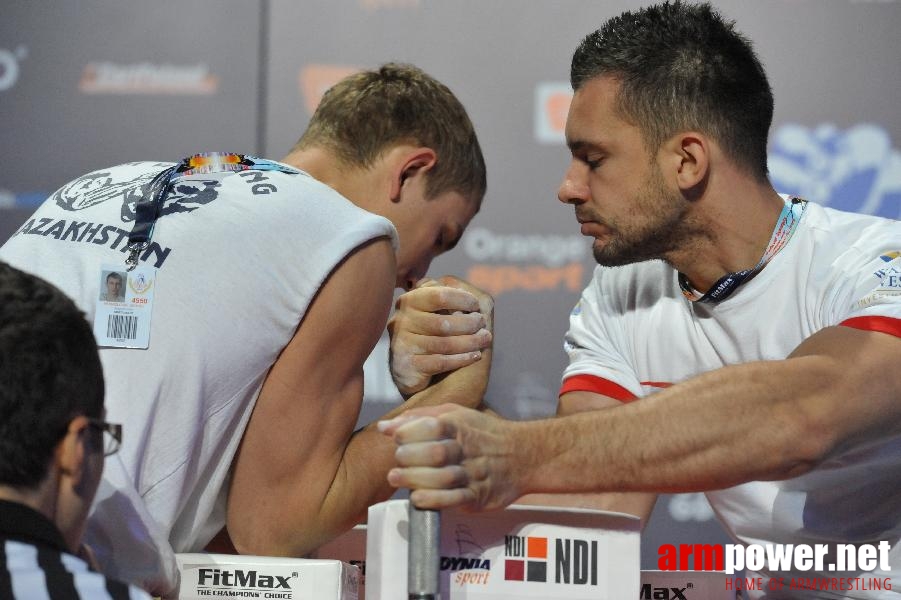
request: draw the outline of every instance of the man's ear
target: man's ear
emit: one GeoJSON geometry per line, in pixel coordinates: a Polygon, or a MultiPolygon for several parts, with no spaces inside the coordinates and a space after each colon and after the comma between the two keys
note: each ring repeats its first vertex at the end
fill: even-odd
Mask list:
{"type": "Polygon", "coordinates": [[[437,154],[433,149],[426,147],[417,147],[403,153],[395,165],[392,179],[391,200],[398,203],[401,199],[401,194],[405,184],[417,176],[426,174],[437,162],[437,154]]]}
{"type": "Polygon", "coordinates": [[[675,176],[675,180],[680,190],[687,192],[703,182],[707,177],[709,168],[710,152],[710,140],[702,133],[690,131],[678,133],[663,144],[664,157],[662,162],[675,176]]]}
{"type": "Polygon", "coordinates": [[[89,420],[84,416],[77,416],[71,420],[67,429],[67,433],[57,446],[54,455],[60,474],[65,477],[72,478],[73,486],[77,486],[83,476],[85,468],[85,462],[91,450],[91,446],[89,420]]]}

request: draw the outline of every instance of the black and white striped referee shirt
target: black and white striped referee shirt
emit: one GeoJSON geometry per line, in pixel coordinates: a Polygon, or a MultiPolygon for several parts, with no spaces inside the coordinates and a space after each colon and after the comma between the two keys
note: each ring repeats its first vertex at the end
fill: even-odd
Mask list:
{"type": "Polygon", "coordinates": [[[86,562],[68,552],[60,533],[53,523],[41,514],[21,504],[0,500],[0,600],[150,600],[150,596],[138,588],[108,579],[101,574],[91,571],[86,562]]]}

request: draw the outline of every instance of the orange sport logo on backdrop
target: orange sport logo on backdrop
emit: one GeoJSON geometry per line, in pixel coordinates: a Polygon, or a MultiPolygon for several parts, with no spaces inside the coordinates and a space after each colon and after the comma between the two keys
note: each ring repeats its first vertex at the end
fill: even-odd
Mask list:
{"type": "Polygon", "coordinates": [[[496,297],[502,293],[520,290],[531,292],[556,291],[579,292],[584,285],[586,273],[585,262],[589,246],[582,235],[567,235],[520,233],[503,234],[484,228],[478,227],[470,230],[463,237],[461,245],[469,258],[475,262],[468,270],[466,277],[471,283],[496,297]]]}
{"type": "Polygon", "coordinates": [[[514,290],[523,290],[533,292],[555,290],[579,291],[583,288],[585,270],[582,264],[574,262],[560,267],[548,267],[541,265],[518,266],[514,265],[474,265],[468,270],[467,278],[472,284],[495,296],[514,290]]]}

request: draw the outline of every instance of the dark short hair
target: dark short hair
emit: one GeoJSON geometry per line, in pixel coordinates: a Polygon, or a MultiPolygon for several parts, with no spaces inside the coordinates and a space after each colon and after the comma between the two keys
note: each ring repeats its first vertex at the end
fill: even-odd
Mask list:
{"type": "Polygon", "coordinates": [[[711,136],[740,168],[759,179],[767,179],[767,138],[773,115],[773,97],[764,69],[749,41],[707,3],[691,4],[676,0],[621,14],[609,20],[598,30],[584,38],[573,55],[570,81],[575,91],[588,81],[602,75],[610,76],[621,82],[617,108],[625,119],[639,127],[650,150],[655,151],[663,141],[679,131],[696,130],[711,136]]]}
{"type": "Polygon", "coordinates": [[[110,279],[116,279],[121,282],[120,283],[124,280],[123,279],[122,275],[118,272],[112,271],[107,275],[106,279],[107,283],[110,279]]]}
{"type": "Polygon", "coordinates": [[[384,152],[401,143],[412,143],[430,148],[436,152],[437,162],[430,172],[426,185],[426,196],[431,198],[453,190],[480,204],[486,189],[486,166],[474,128],[463,106],[450,89],[415,66],[395,63],[388,63],[375,70],[365,71],[346,77],[326,92],[311,119],[307,129],[294,148],[301,149],[317,146],[325,147],[347,166],[368,168],[384,152]]]}
{"type": "Polygon", "coordinates": [[[102,416],[104,391],[102,369],[94,335],[82,312],[60,290],[41,279],[0,262],[0,484],[24,488],[34,488],[45,478],[55,447],[64,436],[72,419],[80,415],[97,418],[102,416]]]}

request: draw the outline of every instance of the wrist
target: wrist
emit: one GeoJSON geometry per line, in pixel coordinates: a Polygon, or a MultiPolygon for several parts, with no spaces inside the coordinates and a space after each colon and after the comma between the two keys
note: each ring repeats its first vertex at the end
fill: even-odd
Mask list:
{"type": "Polygon", "coordinates": [[[517,484],[519,495],[543,491],[548,491],[548,482],[544,472],[543,465],[546,460],[546,452],[543,450],[541,440],[545,434],[543,429],[536,424],[541,421],[519,421],[510,423],[511,430],[509,435],[512,442],[511,461],[511,470],[514,474],[514,480],[517,484]]]}
{"type": "Polygon", "coordinates": [[[519,427],[515,435],[516,461],[517,468],[521,469],[522,493],[560,493],[574,491],[576,483],[568,480],[574,476],[579,477],[587,476],[583,471],[578,474],[574,473],[570,463],[570,450],[573,433],[565,427],[561,427],[561,419],[551,418],[541,420],[527,421],[518,423],[519,427]]]}

